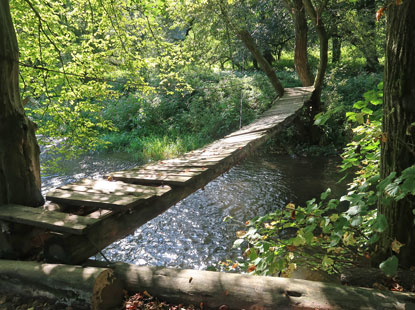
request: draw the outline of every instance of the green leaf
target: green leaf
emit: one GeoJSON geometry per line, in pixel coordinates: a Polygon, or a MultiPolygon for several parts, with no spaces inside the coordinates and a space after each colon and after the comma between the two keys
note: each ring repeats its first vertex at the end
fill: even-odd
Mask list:
{"type": "Polygon", "coordinates": [[[320,198],[322,199],[320,200],[325,200],[329,195],[331,193],[331,189],[329,188],[324,192],[322,193],[320,198]]]}
{"type": "Polygon", "coordinates": [[[369,244],[373,244],[376,243],[379,239],[379,235],[377,234],[372,235],[371,237],[368,241],[369,244]]]}
{"type": "Polygon", "coordinates": [[[354,103],[353,108],[360,109],[365,108],[367,106],[367,102],[363,101],[356,101],[358,102],[354,103]]]}
{"type": "Polygon", "coordinates": [[[354,227],[358,226],[362,224],[363,220],[361,216],[356,216],[352,218],[351,222],[351,226],[354,227]]]}
{"type": "Polygon", "coordinates": [[[387,220],[385,216],[385,215],[379,213],[378,212],[377,217],[372,227],[373,230],[380,233],[384,232],[387,229],[388,225],[387,220]]]}
{"type": "Polygon", "coordinates": [[[396,174],[396,172],[392,172],[392,173],[380,182],[377,186],[378,191],[384,191],[386,186],[391,183],[394,178],[395,178],[396,174]]]}
{"type": "Polygon", "coordinates": [[[415,165],[405,169],[402,173],[402,177],[403,181],[401,188],[403,192],[408,193],[412,193],[410,194],[415,195],[415,165]]]}
{"type": "Polygon", "coordinates": [[[236,240],[235,240],[233,244],[233,248],[239,248],[244,241],[244,239],[238,239],[236,240]]]}
{"type": "Polygon", "coordinates": [[[388,184],[385,188],[385,193],[388,195],[392,197],[397,197],[400,192],[400,185],[395,182],[388,184]]]}
{"type": "Polygon", "coordinates": [[[363,111],[361,112],[368,115],[372,115],[373,114],[373,110],[372,110],[368,108],[364,108],[360,111],[363,111]]]}
{"type": "Polygon", "coordinates": [[[380,262],[379,268],[388,276],[393,276],[396,274],[398,267],[399,260],[398,259],[395,255],[393,255],[381,263],[380,262]]]}

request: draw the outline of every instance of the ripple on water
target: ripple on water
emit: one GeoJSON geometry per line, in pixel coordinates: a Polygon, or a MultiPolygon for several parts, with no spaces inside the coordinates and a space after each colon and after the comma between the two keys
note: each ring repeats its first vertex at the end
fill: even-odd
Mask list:
{"type": "MultiPolygon", "coordinates": [[[[275,156],[268,154],[261,154],[247,160],[211,182],[202,190],[197,191],[172,207],[164,213],[139,228],[131,235],[108,246],[103,252],[106,257],[113,261],[120,261],[137,264],[199,269],[205,269],[227,259],[237,259],[241,255],[240,250],[232,248],[236,231],[244,228],[243,223],[247,220],[285,206],[288,202],[301,203],[318,195],[328,186],[334,185],[338,178],[334,171],[338,161],[326,158],[292,158],[288,156],[275,156]],[[231,222],[222,222],[226,216],[231,216],[236,220],[231,222]]],[[[137,164],[132,161],[99,155],[98,157],[90,156],[79,165],[73,164],[72,174],[44,178],[44,191],[83,177],[100,177],[106,172],[130,168],[137,164]]]]}

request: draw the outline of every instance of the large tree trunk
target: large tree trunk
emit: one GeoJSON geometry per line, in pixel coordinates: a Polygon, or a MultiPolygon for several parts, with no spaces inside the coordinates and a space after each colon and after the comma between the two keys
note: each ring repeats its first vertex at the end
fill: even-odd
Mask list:
{"type": "Polygon", "coordinates": [[[277,77],[274,70],[267,60],[264,57],[258,48],[252,37],[248,31],[244,30],[240,30],[237,34],[238,36],[257,61],[261,68],[265,73],[268,77],[272,85],[276,91],[279,96],[282,97],[284,93],[284,89],[277,77]]]}
{"type": "Polygon", "coordinates": [[[20,97],[18,79],[18,50],[17,41],[10,13],[9,4],[9,0],[1,0],[0,3],[0,205],[13,203],[31,206],[38,206],[42,205],[44,201],[40,191],[40,180],[39,147],[37,143],[35,135],[36,125],[25,116],[24,109],[20,97]]]}
{"type": "Polygon", "coordinates": [[[298,75],[303,86],[309,86],[313,85],[314,77],[310,69],[308,61],[307,44],[307,38],[308,30],[307,23],[304,6],[301,0],[294,0],[293,5],[295,29],[295,49],[294,54],[295,68],[298,75]]]}
{"type": "MultiPolygon", "coordinates": [[[[382,144],[381,159],[381,177],[385,178],[393,171],[400,173],[406,168],[415,164],[415,62],[415,0],[410,0],[398,5],[392,4],[387,7],[387,32],[385,74],[383,110],[384,108],[383,131],[387,140],[382,144]]],[[[387,217],[389,226],[386,232],[381,236],[380,245],[385,254],[391,254],[390,244],[395,239],[406,245],[400,249],[399,261],[402,266],[408,267],[414,264],[415,250],[415,231],[414,222],[415,196],[410,196],[389,205],[379,205],[378,210],[387,217]]]]}
{"type": "Polygon", "coordinates": [[[315,91],[312,98],[314,104],[313,108],[315,109],[314,113],[317,114],[321,110],[320,104],[320,100],[323,83],[327,67],[328,61],[328,36],[322,19],[319,13],[317,12],[312,3],[311,0],[302,0],[305,9],[307,13],[312,21],[314,25],[319,38],[320,45],[319,52],[319,64],[317,74],[314,83],[315,91]]]}

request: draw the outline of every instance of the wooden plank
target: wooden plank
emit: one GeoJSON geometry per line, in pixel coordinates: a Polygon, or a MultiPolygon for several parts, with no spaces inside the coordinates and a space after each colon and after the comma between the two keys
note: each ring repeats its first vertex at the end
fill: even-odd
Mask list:
{"type": "Polygon", "coordinates": [[[176,186],[183,186],[190,180],[195,176],[199,175],[199,172],[177,172],[173,173],[169,171],[165,172],[161,171],[150,171],[146,173],[142,173],[139,171],[129,170],[131,171],[122,171],[109,174],[109,178],[110,177],[116,180],[119,180],[130,183],[153,184],[164,184],[176,186]]]}
{"type": "Polygon", "coordinates": [[[63,203],[71,205],[82,206],[88,206],[102,208],[102,209],[121,210],[127,208],[136,206],[145,199],[131,195],[126,195],[122,196],[110,194],[105,194],[82,192],[58,189],[56,189],[51,191],[46,194],[46,199],[55,202],[59,203],[63,203]]]}
{"type": "Polygon", "coordinates": [[[96,224],[98,220],[81,216],[59,212],[45,210],[42,208],[35,208],[18,205],[9,204],[0,206],[0,219],[1,219],[13,222],[25,224],[37,227],[49,229],[53,231],[66,233],[77,234],[79,235],[84,233],[89,226],[96,224]]]}
{"type": "Polygon", "coordinates": [[[84,216],[84,217],[94,219],[101,220],[106,218],[114,214],[114,211],[111,210],[99,209],[89,214],[84,216]]]}
{"type": "Polygon", "coordinates": [[[120,195],[118,196],[132,195],[143,199],[147,199],[155,196],[159,196],[172,189],[168,186],[145,186],[141,185],[124,183],[125,182],[110,181],[102,179],[97,180],[93,179],[82,179],[83,180],[63,186],[57,189],[81,192],[103,194],[120,195]]]}

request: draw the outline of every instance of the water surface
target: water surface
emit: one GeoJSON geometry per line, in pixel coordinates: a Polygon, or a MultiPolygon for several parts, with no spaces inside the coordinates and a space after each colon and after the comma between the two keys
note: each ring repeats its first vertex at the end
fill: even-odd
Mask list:
{"type": "MultiPolygon", "coordinates": [[[[109,260],[126,262],[135,264],[200,269],[205,269],[227,259],[240,259],[240,250],[232,248],[236,231],[244,228],[243,223],[256,216],[260,216],[279,208],[284,207],[287,203],[304,204],[305,201],[317,196],[328,187],[336,190],[340,190],[336,182],[339,178],[336,169],[338,158],[302,158],[258,152],[228,172],[209,183],[205,188],[197,191],[162,214],[139,228],[131,235],[110,245],[102,252],[109,260]],[[230,216],[235,220],[228,222],[222,221],[226,216],[230,216]]],[[[136,162],[127,155],[118,154],[88,155],[80,160],[66,163],[67,173],[43,178],[43,191],[86,177],[100,177],[107,172],[125,169],[135,166],[136,162]]],[[[103,259],[98,254],[96,259],[103,259]]]]}

